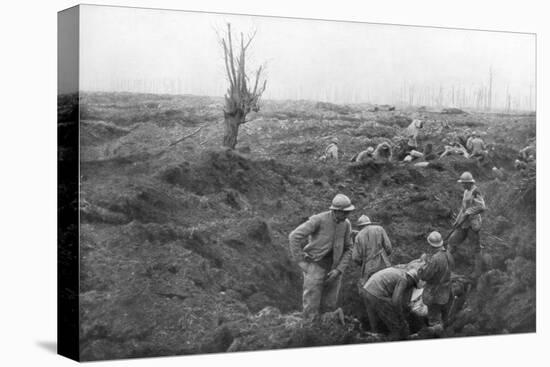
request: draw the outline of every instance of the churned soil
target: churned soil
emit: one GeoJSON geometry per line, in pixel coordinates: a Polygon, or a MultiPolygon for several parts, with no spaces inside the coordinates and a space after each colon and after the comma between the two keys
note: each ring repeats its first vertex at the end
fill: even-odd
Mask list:
{"type": "MultiPolygon", "coordinates": [[[[448,234],[463,192],[456,180],[466,170],[472,172],[489,208],[483,216],[484,272],[474,285],[456,319],[442,334],[416,334],[417,338],[535,332],[535,174],[515,171],[512,164],[519,150],[535,137],[535,116],[528,114],[453,113],[397,107],[395,111],[373,109],[371,105],[338,105],[301,101],[266,101],[260,113],[249,116],[249,122],[241,127],[236,151],[220,148],[223,131],[223,101],[219,98],[115,93],[94,93],[81,96],[80,123],[81,160],[80,195],[80,323],[81,359],[88,360],[316,346],[385,341],[384,336],[371,333],[355,286],[360,269],[352,264],[345,275],[341,301],[343,312],[327,314],[315,324],[301,318],[301,274],[289,255],[288,234],[311,215],[326,210],[335,193],[347,194],[357,208],[350,218],[353,224],[362,213],[383,224],[394,246],[393,264],[405,263],[429,251],[425,238],[433,229],[448,234]],[[368,146],[395,139],[406,123],[416,117],[427,121],[419,139],[422,146],[431,143],[435,151],[442,150],[444,140],[474,129],[490,144],[489,158],[483,162],[454,156],[429,161],[427,166],[396,162],[350,163],[350,157],[368,146]],[[318,159],[331,137],[338,137],[341,155],[338,162],[323,162],[318,159]],[[492,167],[501,168],[504,174],[497,178],[492,167]],[[179,138],[194,133],[188,138],[174,145],[179,138]]],[[[457,254],[457,274],[471,275],[475,248],[466,242],[457,254]]]]}

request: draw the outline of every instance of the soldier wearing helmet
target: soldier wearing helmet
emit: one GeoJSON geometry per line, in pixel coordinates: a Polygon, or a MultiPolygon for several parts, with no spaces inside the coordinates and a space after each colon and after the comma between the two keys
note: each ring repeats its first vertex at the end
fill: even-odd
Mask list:
{"type": "MultiPolygon", "coordinates": [[[[451,276],[451,272],[454,267],[454,259],[444,246],[444,240],[439,232],[433,230],[427,238],[428,243],[432,248],[436,249],[434,254],[426,260],[426,264],[420,268],[418,273],[421,280],[426,282],[422,296],[424,304],[428,307],[428,321],[431,326],[439,324],[443,326],[444,322],[447,317],[450,298],[451,286],[450,282],[451,276]]],[[[423,259],[427,256],[423,255],[423,259]]]]}
{"type": "Polygon", "coordinates": [[[486,209],[483,196],[475,185],[475,180],[470,172],[464,172],[458,181],[463,185],[464,189],[463,197],[461,207],[454,224],[454,231],[449,239],[449,250],[453,252],[456,250],[455,246],[459,245],[469,238],[476,247],[482,248],[480,241],[480,232],[482,221],[481,215],[486,209]]]}
{"type": "Polygon", "coordinates": [[[470,158],[478,157],[482,159],[486,158],[488,154],[487,147],[485,143],[481,138],[478,133],[474,131],[471,135],[471,137],[467,140],[466,147],[470,153],[470,158]]]}
{"type": "Polygon", "coordinates": [[[380,270],[372,275],[360,290],[360,294],[366,307],[369,322],[372,332],[381,333],[381,323],[389,330],[389,338],[393,340],[398,339],[405,339],[409,334],[409,327],[406,316],[409,310],[408,304],[414,289],[418,287],[419,278],[417,270],[413,268],[407,270],[402,268],[391,267],[380,270]]]}
{"type": "Polygon", "coordinates": [[[370,146],[367,149],[362,151],[352,158],[351,162],[363,162],[373,158],[373,154],[375,150],[374,147],[370,146]]]}
{"type": "Polygon", "coordinates": [[[479,232],[481,228],[481,213],[487,209],[482,195],[475,184],[475,180],[470,172],[464,172],[458,181],[463,185],[464,189],[462,204],[458,215],[454,224],[457,228],[449,240],[451,246],[457,245],[463,242],[468,236],[472,236],[472,240],[479,246],[479,232]]]}
{"type": "Polygon", "coordinates": [[[391,266],[390,257],[393,249],[391,242],[384,228],[377,223],[372,222],[368,216],[362,215],[357,222],[357,226],[362,228],[355,238],[354,245],[352,252],[352,260],[356,263],[361,266],[361,277],[358,284],[361,286],[367,281],[370,276],[378,271],[391,266]]]}
{"type": "Polygon", "coordinates": [[[336,308],[343,274],[350,261],[352,247],[351,234],[352,230],[351,224],[347,218],[355,208],[348,197],[342,194],[336,194],[328,211],[314,215],[290,233],[289,238],[291,255],[301,269],[304,277],[303,290],[303,311],[305,318],[315,317],[322,312],[334,310],[336,308]]]}
{"type": "Polygon", "coordinates": [[[330,141],[331,141],[329,145],[325,148],[325,151],[323,157],[327,160],[338,160],[339,152],[338,144],[339,142],[337,137],[333,137],[330,141]]]}

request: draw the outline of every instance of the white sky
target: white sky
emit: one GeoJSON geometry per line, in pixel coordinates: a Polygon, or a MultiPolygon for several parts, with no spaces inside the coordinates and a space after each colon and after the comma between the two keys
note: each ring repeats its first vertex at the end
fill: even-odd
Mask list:
{"type": "Polygon", "coordinates": [[[394,103],[402,96],[403,85],[439,90],[440,86],[449,94],[452,86],[463,87],[470,93],[488,83],[489,69],[493,68],[494,103],[503,105],[508,87],[516,102],[527,103],[532,87],[534,104],[535,70],[535,35],[463,30],[280,18],[223,15],[177,11],[91,6],[82,6],[80,27],[81,33],[81,90],[123,91],[166,93],[183,93],[222,96],[226,88],[222,52],[217,39],[216,30],[223,31],[226,23],[231,22],[233,29],[247,33],[256,28],[257,34],[251,48],[251,61],[247,65],[267,64],[268,87],[263,97],[277,99],[296,98],[325,100],[335,102],[361,102],[394,103]]]}

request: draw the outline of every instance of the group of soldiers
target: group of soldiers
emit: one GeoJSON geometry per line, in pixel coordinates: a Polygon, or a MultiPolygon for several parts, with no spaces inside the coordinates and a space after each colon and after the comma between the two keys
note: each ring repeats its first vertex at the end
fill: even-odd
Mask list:
{"type": "Polygon", "coordinates": [[[517,158],[514,163],[515,168],[519,170],[525,170],[530,166],[534,166],[536,163],[536,150],[535,141],[532,141],[530,144],[520,150],[517,158]]]}
{"type": "MultiPolygon", "coordinates": [[[[427,309],[428,327],[443,330],[457,295],[453,293],[451,281],[454,265],[453,252],[468,238],[481,249],[479,234],[481,227],[481,213],[486,210],[484,199],[475,184],[475,180],[469,172],[464,172],[458,180],[464,187],[462,203],[451,232],[445,239],[435,230],[426,237],[431,255],[424,253],[420,258],[403,265],[391,265],[392,243],[383,227],[378,223],[371,222],[368,216],[361,215],[356,224],[358,230],[353,230],[348,216],[356,209],[347,196],[338,193],[333,199],[329,210],[312,216],[290,233],[289,238],[291,255],[303,273],[303,314],[305,318],[315,319],[322,313],[337,309],[343,275],[352,261],[361,266],[358,290],[365,306],[371,331],[379,333],[385,329],[392,339],[406,339],[410,332],[407,320],[412,295],[417,289],[422,289],[422,300],[427,309]]],[[[479,275],[477,264],[473,275],[479,275]]]]}
{"type": "MultiPolygon", "coordinates": [[[[354,155],[351,159],[352,162],[363,162],[369,159],[373,159],[379,161],[389,161],[394,160],[406,162],[410,162],[419,159],[431,160],[444,157],[450,155],[460,155],[468,159],[476,159],[482,162],[488,156],[489,150],[481,135],[475,131],[466,130],[464,136],[453,136],[443,139],[443,145],[438,152],[434,151],[432,144],[427,144],[422,150],[419,145],[418,138],[421,130],[424,126],[425,122],[419,119],[414,119],[402,132],[395,137],[395,141],[390,143],[389,141],[382,142],[375,147],[370,145],[364,150],[354,155]]],[[[339,153],[338,138],[332,138],[329,145],[326,148],[320,159],[324,161],[329,160],[339,160],[339,153]]]]}

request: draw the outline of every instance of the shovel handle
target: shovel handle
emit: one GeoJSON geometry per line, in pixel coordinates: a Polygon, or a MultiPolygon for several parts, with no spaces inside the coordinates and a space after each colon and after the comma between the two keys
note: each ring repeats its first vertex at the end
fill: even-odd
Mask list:
{"type": "Polygon", "coordinates": [[[456,227],[455,225],[449,233],[448,233],[444,239],[444,241],[445,243],[456,230],[458,228],[458,224],[456,227]]]}

